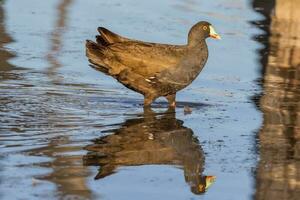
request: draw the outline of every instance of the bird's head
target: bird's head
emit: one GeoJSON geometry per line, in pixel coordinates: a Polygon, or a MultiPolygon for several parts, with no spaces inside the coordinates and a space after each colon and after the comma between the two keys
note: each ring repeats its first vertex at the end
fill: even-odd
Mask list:
{"type": "Polygon", "coordinates": [[[201,21],[197,23],[190,29],[188,37],[188,43],[191,44],[197,43],[201,41],[207,39],[205,38],[211,37],[211,38],[220,40],[221,39],[220,35],[218,35],[212,25],[208,22],[205,21],[201,21]]]}

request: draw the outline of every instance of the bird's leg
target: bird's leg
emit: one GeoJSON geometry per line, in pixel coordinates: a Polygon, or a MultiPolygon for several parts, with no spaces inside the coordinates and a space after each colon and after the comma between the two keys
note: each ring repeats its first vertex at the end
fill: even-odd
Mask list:
{"type": "Polygon", "coordinates": [[[170,94],[172,95],[165,96],[168,101],[170,107],[176,107],[176,94],[170,94]]]}
{"type": "Polygon", "coordinates": [[[145,95],[144,98],[144,107],[150,107],[152,103],[155,99],[155,98],[151,96],[145,95]]]}

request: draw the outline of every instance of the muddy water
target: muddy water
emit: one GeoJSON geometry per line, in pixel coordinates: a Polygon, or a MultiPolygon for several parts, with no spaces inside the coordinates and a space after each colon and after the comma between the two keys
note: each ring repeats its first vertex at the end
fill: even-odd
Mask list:
{"type": "Polygon", "coordinates": [[[280,15],[275,17],[271,14],[273,9],[293,9],[297,7],[272,3],[227,0],[217,1],[139,1],[53,0],[49,1],[27,0],[1,0],[0,5],[0,71],[0,199],[229,199],[295,199],[299,194],[299,41],[296,34],[298,30],[297,21],[280,15]],[[151,110],[143,110],[141,96],[125,88],[112,79],[90,68],[85,57],[84,46],[85,39],[92,39],[96,33],[96,26],[105,26],[126,36],[148,41],[180,44],[185,42],[188,28],[199,20],[209,20],[223,37],[221,41],[208,40],[210,56],[206,67],[198,79],[186,89],[178,94],[178,105],[176,110],[167,110],[163,99],[156,102],[151,110]],[[291,33],[287,39],[282,36],[280,24],[288,24],[291,33]],[[182,108],[187,104],[193,112],[186,116],[182,108]]]}

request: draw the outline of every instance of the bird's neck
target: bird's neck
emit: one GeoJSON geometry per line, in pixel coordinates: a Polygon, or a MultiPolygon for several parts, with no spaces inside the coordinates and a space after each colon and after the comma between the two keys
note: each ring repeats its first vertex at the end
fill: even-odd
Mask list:
{"type": "Polygon", "coordinates": [[[204,46],[206,46],[206,42],[205,39],[200,39],[202,40],[188,40],[188,42],[187,46],[190,48],[200,48],[204,46]]]}
{"type": "Polygon", "coordinates": [[[189,33],[188,36],[188,46],[195,46],[199,45],[203,43],[205,43],[206,35],[205,37],[204,33],[200,32],[199,34],[199,32],[192,29],[189,33]]]}

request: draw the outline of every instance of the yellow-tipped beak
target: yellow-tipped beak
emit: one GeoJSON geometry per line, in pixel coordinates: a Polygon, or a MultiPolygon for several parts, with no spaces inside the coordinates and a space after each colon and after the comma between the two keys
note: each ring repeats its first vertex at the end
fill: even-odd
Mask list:
{"type": "Polygon", "coordinates": [[[206,176],[205,183],[206,184],[199,184],[199,191],[204,192],[215,182],[216,178],[216,176],[206,176]]]}
{"type": "Polygon", "coordinates": [[[212,26],[209,26],[210,30],[210,32],[209,36],[212,38],[220,40],[221,39],[220,35],[217,34],[212,26]]]}
{"type": "Polygon", "coordinates": [[[206,179],[206,188],[204,189],[207,189],[215,182],[216,178],[216,176],[207,176],[206,179]]]}

